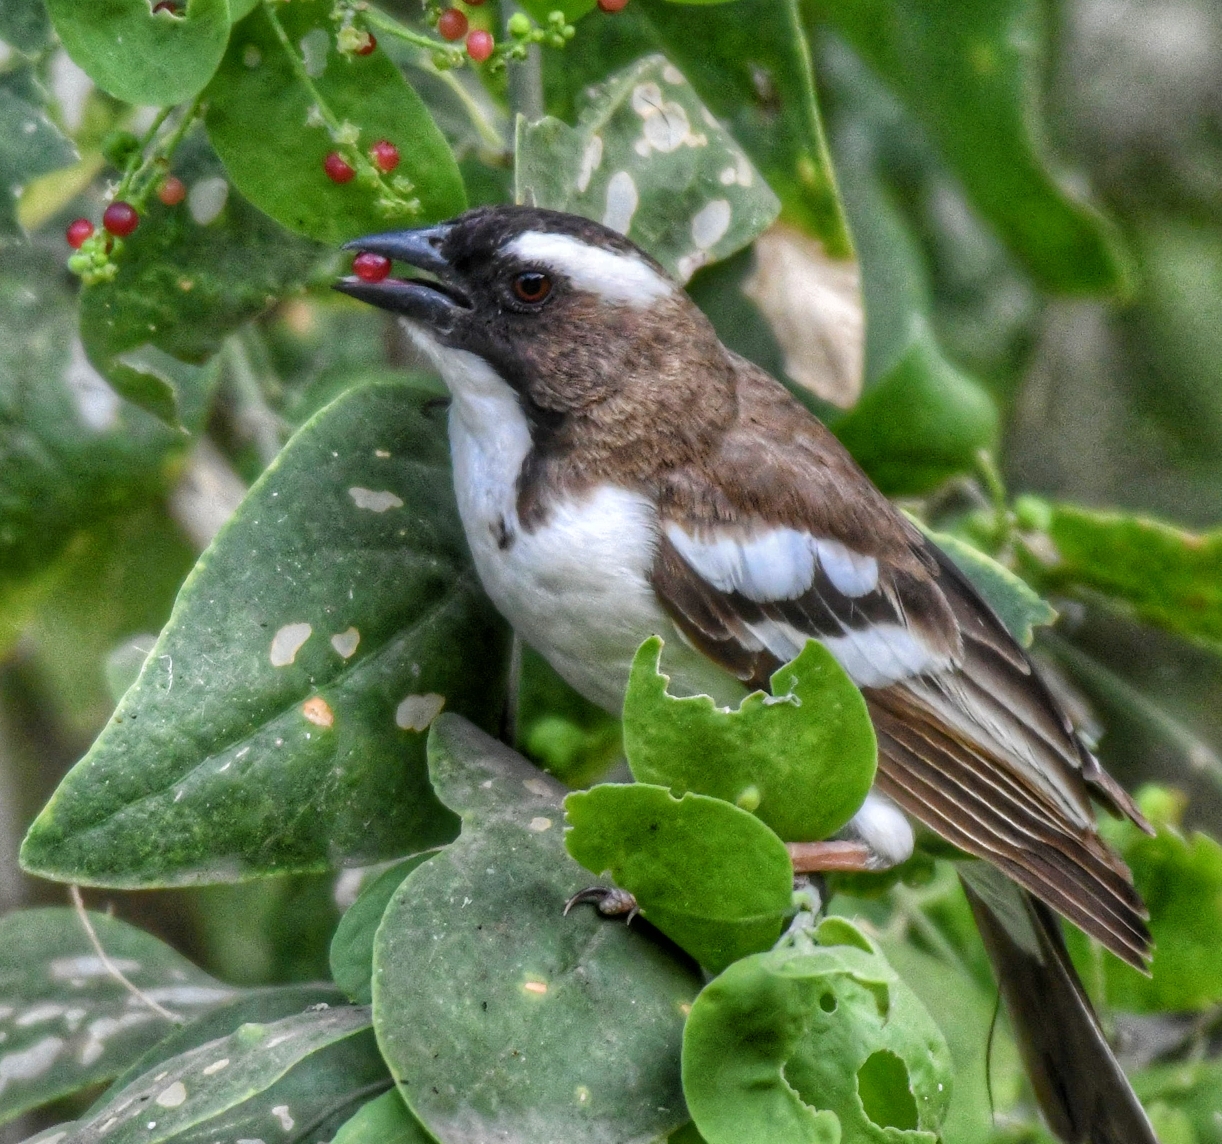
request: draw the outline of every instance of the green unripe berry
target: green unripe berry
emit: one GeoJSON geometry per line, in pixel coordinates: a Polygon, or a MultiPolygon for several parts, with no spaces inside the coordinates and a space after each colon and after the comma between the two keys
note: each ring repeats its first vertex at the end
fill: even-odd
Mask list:
{"type": "Polygon", "coordinates": [[[108,163],[121,170],[125,168],[129,162],[140,150],[140,143],[136,136],[128,130],[114,130],[106,135],[102,141],[101,150],[108,163]]]}
{"type": "Polygon", "coordinates": [[[509,20],[507,26],[507,30],[512,37],[519,38],[524,37],[530,33],[531,29],[531,21],[523,12],[517,12],[512,15],[509,20]]]}

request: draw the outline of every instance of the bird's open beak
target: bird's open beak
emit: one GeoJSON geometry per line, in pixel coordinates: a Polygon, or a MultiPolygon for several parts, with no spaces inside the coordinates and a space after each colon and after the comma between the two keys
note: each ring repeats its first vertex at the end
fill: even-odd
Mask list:
{"type": "Polygon", "coordinates": [[[455,282],[452,268],[440,251],[451,224],[444,223],[430,227],[390,232],[359,238],[345,243],[343,249],[375,253],[395,261],[399,261],[433,275],[435,279],[405,279],[389,277],[377,282],[369,282],[355,276],[344,277],[334,284],[334,288],[359,300],[424,323],[443,333],[452,329],[459,314],[470,308],[467,300],[455,282]]]}

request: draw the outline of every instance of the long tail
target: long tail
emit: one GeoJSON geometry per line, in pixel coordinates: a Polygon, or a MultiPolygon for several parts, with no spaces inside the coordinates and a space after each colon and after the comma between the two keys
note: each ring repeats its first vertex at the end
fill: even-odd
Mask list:
{"type": "Polygon", "coordinates": [[[977,861],[959,866],[961,879],[1000,987],[1028,1075],[1049,1128],[1064,1144],[1159,1144],[1149,1120],[1105,1038],[1066,950],[1058,918],[1048,907],[993,868],[977,861]]]}

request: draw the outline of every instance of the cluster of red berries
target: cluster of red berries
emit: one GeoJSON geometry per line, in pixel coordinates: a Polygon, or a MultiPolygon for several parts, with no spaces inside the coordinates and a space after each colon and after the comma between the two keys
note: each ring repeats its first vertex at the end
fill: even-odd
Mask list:
{"type": "MultiPolygon", "coordinates": [[[[482,63],[491,57],[495,48],[495,39],[491,33],[483,29],[469,30],[468,18],[462,10],[456,7],[450,7],[442,11],[437,21],[437,31],[442,38],[450,42],[456,42],[465,38],[467,54],[475,62],[482,63]]],[[[465,0],[466,5],[474,7],[484,4],[484,0],[465,0]]]]}
{"type": "MultiPolygon", "coordinates": [[[[135,207],[126,201],[116,200],[106,207],[102,219],[103,228],[111,235],[121,238],[129,236],[139,226],[140,216],[135,207]]],[[[160,201],[167,206],[176,206],[187,197],[187,186],[177,176],[169,175],[158,185],[157,194],[160,201]]],[[[95,233],[94,223],[85,218],[77,218],[66,228],[66,238],[70,247],[77,250],[95,233]]]]}
{"type": "MultiPolygon", "coordinates": [[[[389,174],[397,168],[401,160],[400,153],[396,145],[385,138],[373,144],[368,153],[375,167],[383,174],[389,174]]],[[[323,169],[329,179],[338,184],[344,184],[352,180],[356,173],[355,168],[337,151],[330,151],[323,160],[323,169]]]]}

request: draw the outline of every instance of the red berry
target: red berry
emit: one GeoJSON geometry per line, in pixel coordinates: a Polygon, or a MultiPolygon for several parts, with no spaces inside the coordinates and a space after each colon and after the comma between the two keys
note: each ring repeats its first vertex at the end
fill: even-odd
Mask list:
{"type": "Polygon", "coordinates": [[[384,280],[389,274],[391,267],[391,260],[381,255],[370,252],[362,252],[355,257],[352,264],[352,269],[357,276],[366,282],[375,283],[384,280]]]}
{"type": "Polygon", "coordinates": [[[326,156],[323,164],[325,173],[333,181],[340,184],[349,182],[355,176],[355,170],[339,153],[332,151],[326,156]]]}
{"type": "Polygon", "coordinates": [[[74,249],[79,249],[83,244],[94,232],[94,226],[88,219],[78,218],[68,225],[66,232],[67,243],[74,249]]]}
{"type": "Polygon", "coordinates": [[[377,44],[376,37],[371,33],[365,32],[366,42],[360,47],[355,50],[355,54],[362,56],[366,56],[372,53],[375,49],[377,44]]]}
{"type": "Polygon", "coordinates": [[[477,63],[483,62],[491,56],[495,47],[495,40],[490,32],[480,29],[472,31],[467,37],[466,44],[468,55],[477,63]]]}
{"type": "Polygon", "coordinates": [[[465,14],[457,8],[451,7],[442,12],[437,22],[437,31],[445,40],[453,42],[462,39],[468,32],[468,20],[465,14]]]}
{"type": "Polygon", "coordinates": [[[401,160],[399,149],[388,140],[383,139],[375,143],[370,150],[371,159],[382,173],[389,173],[397,167],[401,160]]]}
{"type": "Polygon", "coordinates": [[[476,7],[482,5],[486,0],[464,0],[469,6],[476,7]]]}
{"type": "Polygon", "coordinates": [[[169,175],[161,182],[157,192],[159,200],[166,206],[174,206],[182,202],[187,194],[187,189],[182,180],[173,175],[169,175]]]}
{"type": "Polygon", "coordinates": [[[118,237],[125,237],[131,234],[137,227],[139,223],[139,215],[133,206],[125,201],[120,200],[111,203],[105,210],[103,216],[103,224],[106,230],[118,237]]]}
{"type": "Polygon", "coordinates": [[[621,11],[626,7],[628,0],[597,0],[599,8],[606,13],[615,13],[621,11]]]}
{"type": "Polygon", "coordinates": [[[169,0],[161,0],[152,7],[153,14],[163,11],[167,11],[176,15],[178,12],[177,4],[169,0]]]}

